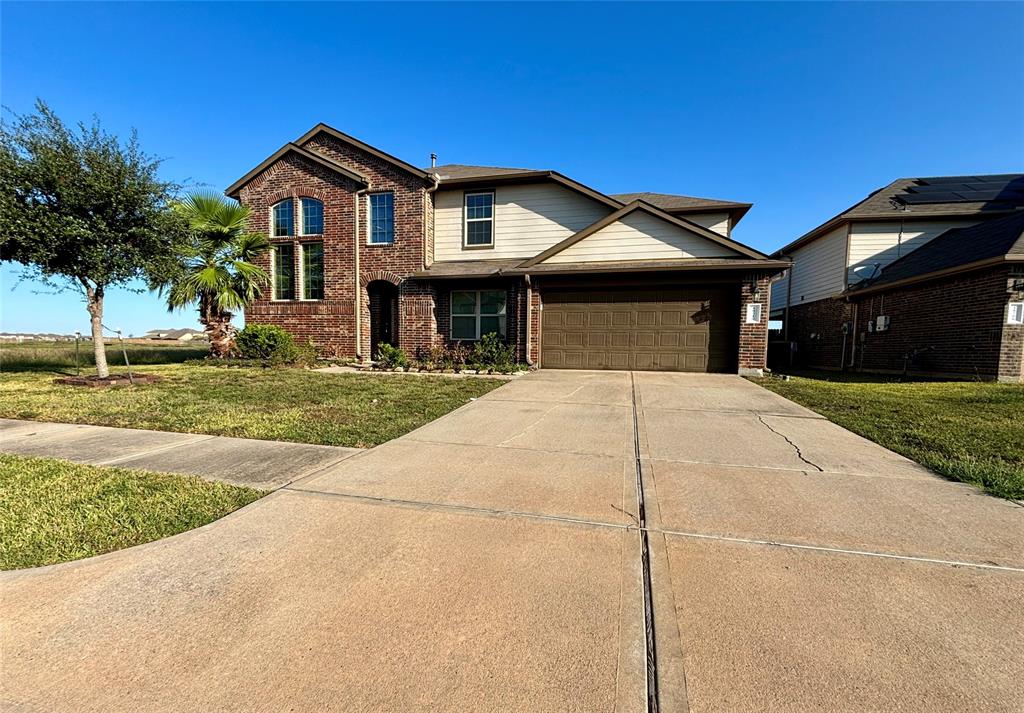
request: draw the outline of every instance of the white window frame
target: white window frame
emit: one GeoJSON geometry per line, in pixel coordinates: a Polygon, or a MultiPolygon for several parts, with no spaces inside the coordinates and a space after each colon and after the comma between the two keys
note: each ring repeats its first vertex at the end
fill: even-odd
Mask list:
{"type": "Polygon", "coordinates": [[[300,237],[313,236],[323,236],[323,231],[316,233],[305,233],[305,208],[304,203],[306,200],[317,201],[321,207],[321,217],[322,223],[325,222],[325,205],[323,201],[317,198],[310,196],[302,196],[298,198],[298,234],[300,237]]]}
{"type": "Polygon", "coordinates": [[[476,249],[494,249],[496,238],[496,194],[494,190],[483,190],[481,191],[471,191],[464,193],[463,200],[463,249],[475,250],[476,249]],[[476,218],[470,219],[468,216],[468,199],[472,196],[477,196],[480,195],[487,195],[491,197],[491,218],[476,218]],[[490,239],[490,243],[474,244],[468,244],[468,238],[469,231],[468,228],[470,223],[484,222],[488,220],[491,224],[490,239]]]}
{"type": "Polygon", "coordinates": [[[748,303],[746,306],[746,313],[745,320],[747,324],[758,324],[762,321],[763,313],[763,305],[760,303],[748,303]]]}
{"type": "Polygon", "coordinates": [[[370,246],[385,246],[394,245],[395,239],[395,221],[394,217],[395,209],[395,195],[393,191],[380,191],[366,195],[366,244],[370,246]],[[382,242],[374,242],[372,238],[373,234],[373,213],[371,196],[389,194],[392,198],[391,202],[392,212],[392,235],[390,241],[382,242]]]}
{"type": "MultiPolygon", "coordinates": [[[[317,302],[322,301],[326,297],[316,298],[305,298],[305,246],[315,244],[321,245],[322,255],[325,255],[324,250],[324,240],[310,240],[298,243],[298,274],[295,281],[296,285],[296,301],[317,302]]],[[[324,292],[326,296],[326,279],[324,274],[324,292]]],[[[321,266],[325,269],[325,264],[321,266]]]]}
{"type": "Polygon", "coordinates": [[[479,341],[481,337],[481,317],[500,317],[504,323],[504,334],[498,333],[502,339],[507,339],[508,328],[507,319],[508,295],[506,290],[493,289],[489,290],[452,290],[449,295],[449,335],[452,341],[479,341]],[[491,292],[504,294],[504,302],[501,312],[492,314],[481,314],[481,307],[482,303],[481,294],[491,292]],[[454,321],[455,317],[475,317],[475,336],[471,338],[454,337],[454,321]],[[455,293],[475,294],[475,306],[473,314],[454,314],[454,297],[455,293]]]}
{"type": "Polygon", "coordinates": [[[1007,324],[1014,325],[1024,325],[1024,301],[1008,302],[1007,319],[1007,324]]]}
{"type": "Polygon", "coordinates": [[[270,250],[270,280],[271,302],[286,302],[297,301],[295,295],[301,295],[301,292],[296,292],[296,288],[301,278],[301,270],[297,277],[293,275],[293,296],[291,299],[287,298],[279,298],[276,291],[277,287],[276,282],[276,256],[278,248],[282,246],[288,246],[292,248],[293,252],[293,274],[295,268],[294,264],[295,260],[295,242],[280,240],[279,242],[271,243],[270,250]]]}
{"type": "Polygon", "coordinates": [[[269,235],[271,239],[277,239],[294,238],[296,232],[295,217],[296,207],[294,198],[289,197],[276,202],[269,207],[269,235]],[[274,213],[277,206],[287,201],[291,201],[292,206],[291,215],[292,233],[284,235],[275,235],[276,230],[274,213]]]}

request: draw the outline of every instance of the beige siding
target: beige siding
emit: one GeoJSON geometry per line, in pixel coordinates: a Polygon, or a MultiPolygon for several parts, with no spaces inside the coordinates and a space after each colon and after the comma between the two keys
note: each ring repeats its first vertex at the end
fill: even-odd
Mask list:
{"type": "Polygon", "coordinates": [[[463,190],[439,191],[435,196],[435,260],[439,261],[527,257],[531,257],[572,235],[612,212],[611,208],[557,184],[547,183],[498,187],[495,191],[495,222],[494,247],[489,249],[463,249],[463,190]]]}
{"type": "Polygon", "coordinates": [[[775,310],[785,308],[788,290],[789,278],[789,270],[787,270],[782,277],[772,283],[771,290],[770,310],[775,310]]]}
{"type": "Polygon", "coordinates": [[[650,214],[639,210],[631,213],[547,259],[545,263],[591,262],[611,261],[693,258],[730,257],[737,255],[734,251],[650,214]]]}
{"type": "Polygon", "coordinates": [[[977,220],[961,220],[930,221],[926,222],[908,221],[903,225],[902,234],[899,222],[892,221],[869,223],[853,223],[851,232],[847,284],[852,284],[871,277],[873,273],[872,266],[877,262],[882,269],[898,258],[923,245],[947,230],[977,224],[977,220]],[[864,268],[855,272],[858,267],[864,268]]]}
{"type": "Polygon", "coordinates": [[[701,213],[699,214],[686,214],[681,217],[727,237],[729,236],[729,213],[701,213]]]}
{"type": "MultiPolygon", "coordinates": [[[[793,263],[788,279],[792,280],[791,302],[793,306],[825,298],[844,289],[844,269],[846,258],[846,243],[847,227],[843,225],[809,244],[796,250],[792,254],[793,263]]],[[[784,297],[788,286],[783,282],[779,282],[773,290],[784,297]]]]}

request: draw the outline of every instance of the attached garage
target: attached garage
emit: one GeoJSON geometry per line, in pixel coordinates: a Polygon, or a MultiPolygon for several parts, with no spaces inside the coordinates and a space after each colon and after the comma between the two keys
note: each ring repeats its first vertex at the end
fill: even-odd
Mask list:
{"type": "Polygon", "coordinates": [[[646,370],[699,372],[735,372],[737,368],[737,344],[739,336],[739,291],[737,287],[713,287],[662,288],[612,287],[544,291],[541,324],[541,367],[546,368],[646,370]]]}

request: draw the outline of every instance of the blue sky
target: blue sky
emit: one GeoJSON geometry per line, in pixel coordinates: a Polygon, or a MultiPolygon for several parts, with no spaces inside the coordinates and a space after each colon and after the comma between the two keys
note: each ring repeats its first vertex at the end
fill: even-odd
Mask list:
{"type": "MultiPolygon", "coordinates": [[[[2,3],[2,104],[18,112],[28,112],[37,96],[44,99],[67,121],[99,116],[107,129],[123,135],[135,126],[146,151],[166,158],[164,176],[222,189],[283,144],[321,120],[415,164],[426,165],[433,150],[443,162],[554,168],[604,192],[659,191],[754,202],[733,237],[765,251],[777,248],[898,176],[1024,171],[1024,3],[867,4],[380,4],[2,3]]],[[[16,271],[8,265],[2,270],[0,329],[11,331],[87,331],[88,316],[76,295],[42,296],[27,282],[14,288],[16,271]]],[[[108,299],[106,323],[137,334],[150,328],[194,325],[193,313],[168,315],[156,296],[115,291],[108,299]]]]}

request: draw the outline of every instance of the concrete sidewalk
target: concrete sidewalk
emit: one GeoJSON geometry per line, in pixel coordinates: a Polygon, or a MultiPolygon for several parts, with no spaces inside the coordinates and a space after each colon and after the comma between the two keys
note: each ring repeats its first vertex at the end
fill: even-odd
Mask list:
{"type": "Polygon", "coordinates": [[[114,466],[197,476],[265,490],[272,490],[359,453],[360,449],[249,439],[84,425],[0,419],[0,451],[23,455],[53,457],[99,466],[114,466]]]}

